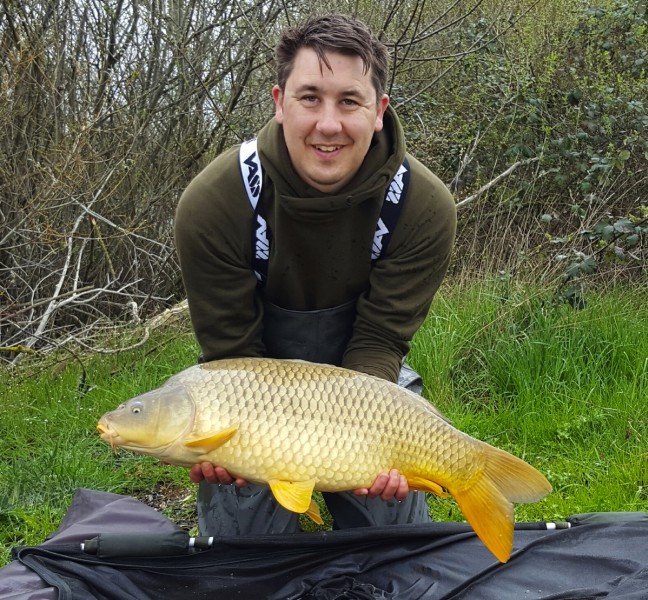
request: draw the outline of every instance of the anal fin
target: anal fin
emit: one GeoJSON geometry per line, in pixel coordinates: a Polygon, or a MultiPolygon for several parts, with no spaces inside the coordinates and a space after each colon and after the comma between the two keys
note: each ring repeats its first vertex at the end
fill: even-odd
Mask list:
{"type": "Polygon", "coordinates": [[[419,491],[430,492],[440,497],[445,498],[450,497],[450,494],[445,491],[443,487],[435,482],[420,476],[406,473],[403,473],[407,480],[408,484],[410,490],[419,491]]]}

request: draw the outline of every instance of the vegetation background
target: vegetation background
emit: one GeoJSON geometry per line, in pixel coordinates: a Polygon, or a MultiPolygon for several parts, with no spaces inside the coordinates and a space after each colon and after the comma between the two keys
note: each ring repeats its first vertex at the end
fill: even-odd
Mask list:
{"type": "MultiPolygon", "coordinates": [[[[648,222],[648,13],[644,0],[416,0],[307,2],[295,0],[1,0],[0,5],[0,398],[0,539],[4,561],[12,544],[37,543],[56,527],[76,486],[133,493],[190,522],[193,496],[184,472],[126,456],[112,457],[93,434],[97,416],[125,398],[153,387],[194,360],[197,351],[180,303],[184,296],[172,240],[173,212],[179,196],[190,179],[224,148],[252,136],[271,115],[272,51],[279,30],[309,14],[336,11],[358,14],[387,42],[393,57],[389,93],[403,121],[410,150],[448,183],[457,200],[459,219],[458,245],[447,281],[412,349],[412,360],[426,377],[427,395],[465,431],[519,453],[547,473],[557,491],[548,500],[518,512],[520,519],[561,518],[582,510],[646,510],[648,324],[646,265],[648,222]]],[[[446,504],[432,508],[438,518],[461,518],[446,504]]]]}

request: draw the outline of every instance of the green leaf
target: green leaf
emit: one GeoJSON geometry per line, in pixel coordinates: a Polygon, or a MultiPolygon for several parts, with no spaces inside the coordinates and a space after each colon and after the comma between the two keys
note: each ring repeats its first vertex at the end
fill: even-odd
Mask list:
{"type": "Polygon", "coordinates": [[[601,232],[601,236],[604,240],[609,241],[614,237],[615,231],[615,227],[612,225],[607,224],[603,227],[601,232]]]}
{"type": "Polygon", "coordinates": [[[614,228],[617,232],[624,233],[634,233],[635,230],[634,225],[629,219],[625,218],[621,218],[614,223],[614,228]]]}
{"type": "Polygon", "coordinates": [[[581,262],[571,262],[565,272],[569,279],[577,278],[581,273],[581,262]]]}
{"type": "Polygon", "coordinates": [[[587,274],[591,274],[597,270],[597,262],[595,258],[589,255],[581,264],[581,272],[587,274]]]}

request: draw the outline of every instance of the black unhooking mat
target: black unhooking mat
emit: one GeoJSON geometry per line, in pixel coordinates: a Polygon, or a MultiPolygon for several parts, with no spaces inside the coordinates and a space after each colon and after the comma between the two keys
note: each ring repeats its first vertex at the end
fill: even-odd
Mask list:
{"type": "Polygon", "coordinates": [[[585,599],[648,600],[648,522],[646,513],[625,513],[564,529],[546,530],[539,524],[521,524],[516,528],[513,554],[507,564],[501,564],[489,553],[467,525],[455,523],[369,528],[322,533],[262,536],[215,539],[210,550],[174,554],[187,545],[187,536],[165,517],[133,498],[79,489],[58,531],[40,546],[14,549],[14,561],[0,571],[0,600],[154,600],[165,599],[254,600],[360,600],[364,599],[435,600],[568,600],[585,599]],[[145,539],[169,533],[168,546],[153,545],[165,556],[117,557],[111,543],[111,534],[128,534],[126,554],[148,554],[135,542],[140,531],[145,539]],[[102,556],[83,551],[80,544],[98,536],[100,541],[87,544],[102,556]]]}

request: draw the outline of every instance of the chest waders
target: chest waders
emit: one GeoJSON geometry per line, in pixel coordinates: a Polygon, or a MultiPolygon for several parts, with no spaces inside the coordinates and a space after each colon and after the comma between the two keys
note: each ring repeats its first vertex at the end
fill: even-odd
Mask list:
{"type": "MultiPolygon", "coordinates": [[[[349,302],[327,309],[311,311],[288,310],[264,300],[263,339],[267,357],[300,359],[315,362],[339,365],[352,334],[356,313],[356,298],[349,302]]],[[[241,489],[233,485],[219,486],[208,484],[203,481],[200,485],[198,495],[199,528],[201,535],[235,535],[296,532],[298,528],[298,515],[286,510],[277,503],[266,486],[249,485],[241,489]]],[[[322,494],[334,521],[334,528],[429,522],[425,493],[412,491],[402,503],[356,496],[349,492],[322,494]]],[[[261,194],[262,188],[262,170],[255,139],[242,144],[239,154],[240,169],[245,190],[254,212],[254,222],[252,240],[252,266],[261,289],[266,283],[272,235],[267,225],[261,194]]],[[[387,189],[373,239],[371,261],[375,262],[383,255],[396,225],[409,183],[409,164],[406,159],[387,189]]],[[[418,374],[403,361],[398,383],[417,393],[422,392],[422,383],[418,374]]]]}

